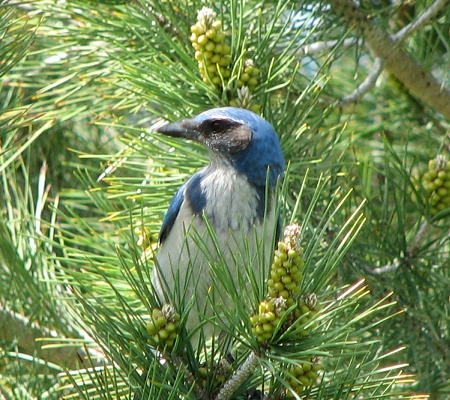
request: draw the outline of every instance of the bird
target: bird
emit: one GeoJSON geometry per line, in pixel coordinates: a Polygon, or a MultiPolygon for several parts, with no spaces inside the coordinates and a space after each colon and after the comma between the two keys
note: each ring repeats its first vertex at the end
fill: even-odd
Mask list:
{"type": "Polygon", "coordinates": [[[285,161],[277,133],[270,123],[258,115],[248,110],[234,107],[220,107],[207,110],[192,118],[166,124],[156,129],[157,133],[176,138],[185,139],[199,143],[208,149],[210,163],[194,173],[177,191],[165,214],[159,236],[159,246],[152,275],[152,286],[160,302],[167,302],[189,308],[185,326],[191,334],[191,342],[195,348],[203,340],[216,334],[218,329],[210,321],[213,306],[232,307],[232,297],[246,299],[251,295],[251,280],[260,285],[269,268],[276,237],[280,228],[280,220],[275,197],[277,181],[284,176],[285,161]],[[230,284],[224,286],[224,275],[231,277],[230,284]]]}

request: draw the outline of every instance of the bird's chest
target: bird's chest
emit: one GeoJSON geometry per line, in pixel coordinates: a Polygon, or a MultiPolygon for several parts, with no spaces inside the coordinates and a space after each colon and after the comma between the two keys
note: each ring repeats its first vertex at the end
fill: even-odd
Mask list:
{"type": "Polygon", "coordinates": [[[248,282],[247,275],[251,269],[256,276],[264,277],[270,261],[277,220],[275,207],[269,207],[266,215],[261,216],[261,199],[257,191],[246,180],[238,175],[222,170],[204,177],[197,187],[186,188],[185,197],[171,230],[158,252],[159,271],[154,276],[154,286],[158,292],[163,293],[162,280],[175,292],[175,298],[188,298],[195,293],[196,298],[205,299],[211,286],[220,286],[215,278],[212,268],[219,260],[229,269],[236,282],[248,282]]]}
{"type": "Polygon", "coordinates": [[[229,231],[248,231],[257,221],[261,199],[256,189],[248,183],[247,179],[231,170],[227,169],[220,169],[208,174],[200,183],[200,189],[204,199],[204,204],[202,212],[216,232],[218,234],[229,231]]]}

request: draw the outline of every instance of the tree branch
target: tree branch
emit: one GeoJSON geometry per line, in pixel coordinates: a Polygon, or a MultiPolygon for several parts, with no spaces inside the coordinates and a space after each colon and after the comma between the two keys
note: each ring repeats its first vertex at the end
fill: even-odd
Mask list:
{"type": "MultiPolygon", "coordinates": [[[[421,225],[414,238],[406,253],[406,259],[409,258],[414,257],[427,235],[430,227],[429,221],[424,221],[421,225]]],[[[382,275],[382,274],[397,270],[400,266],[407,262],[404,258],[403,260],[398,261],[376,268],[372,269],[368,267],[365,267],[365,270],[372,275],[382,275]]]]}
{"type": "MultiPolygon", "coordinates": [[[[450,120],[450,91],[430,73],[424,70],[422,66],[415,61],[411,55],[401,48],[394,38],[378,26],[375,21],[371,19],[359,9],[357,4],[351,0],[327,0],[334,12],[343,18],[346,23],[358,31],[375,57],[381,59],[385,62],[387,70],[391,73],[415,96],[432,108],[443,115],[446,119],[450,120]]],[[[430,15],[434,15],[437,11],[433,8],[434,12],[424,13],[427,18],[419,18],[423,21],[428,21],[430,15]]],[[[448,0],[435,0],[440,2],[440,8],[450,1],[448,0]]],[[[421,22],[416,25],[420,26],[425,22],[421,22]]],[[[415,28],[413,24],[409,29],[415,28]]]]}
{"type": "Polygon", "coordinates": [[[392,37],[395,42],[400,42],[413,33],[421,28],[429,22],[433,18],[446,6],[449,1],[447,0],[437,0],[432,4],[421,14],[413,21],[399,31],[392,37]]]}
{"type": "Polygon", "coordinates": [[[254,370],[258,366],[259,360],[255,353],[250,353],[249,357],[246,360],[236,372],[223,386],[214,400],[226,400],[230,399],[233,394],[245,380],[254,370]]]}
{"type": "Polygon", "coordinates": [[[363,82],[350,94],[340,99],[338,103],[338,106],[342,107],[347,105],[358,101],[375,85],[378,78],[382,72],[384,68],[385,64],[383,60],[379,58],[376,58],[373,65],[371,70],[363,82]]]}
{"type": "Polygon", "coordinates": [[[54,363],[64,368],[70,369],[79,368],[80,361],[85,363],[89,367],[101,366],[105,364],[106,360],[101,353],[92,349],[87,349],[80,346],[72,347],[68,344],[64,347],[43,348],[46,342],[40,339],[57,339],[67,342],[67,338],[61,337],[57,332],[30,322],[28,318],[0,304],[0,325],[1,339],[8,342],[16,342],[20,350],[30,355],[37,353],[37,356],[42,358],[47,361],[54,363]]]}
{"type": "Polygon", "coordinates": [[[347,38],[342,42],[337,40],[325,41],[321,41],[317,42],[307,45],[303,46],[296,50],[291,52],[291,54],[295,54],[297,57],[301,58],[308,55],[320,54],[332,49],[337,45],[341,44],[340,49],[346,49],[358,43],[358,39],[354,38],[347,38]]]}

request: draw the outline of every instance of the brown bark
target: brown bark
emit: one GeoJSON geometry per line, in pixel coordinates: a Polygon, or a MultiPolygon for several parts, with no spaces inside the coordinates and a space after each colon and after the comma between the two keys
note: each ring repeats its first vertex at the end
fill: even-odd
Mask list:
{"type": "MultiPolygon", "coordinates": [[[[431,73],[427,71],[406,51],[402,48],[401,41],[395,41],[393,37],[379,26],[376,21],[371,19],[361,11],[355,3],[351,0],[328,0],[334,12],[343,18],[347,24],[357,31],[375,57],[380,58],[385,61],[386,69],[393,75],[415,96],[430,107],[443,115],[446,119],[450,121],[450,90],[435,78],[431,73]]],[[[450,1],[441,1],[444,8],[450,1]]]]}

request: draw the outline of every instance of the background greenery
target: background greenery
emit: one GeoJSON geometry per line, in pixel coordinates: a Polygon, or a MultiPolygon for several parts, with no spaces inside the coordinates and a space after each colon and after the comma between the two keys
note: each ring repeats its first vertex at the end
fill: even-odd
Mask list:
{"type": "MultiPolygon", "coordinates": [[[[376,70],[373,56],[365,45],[365,30],[350,23],[334,2],[237,1],[208,3],[200,1],[4,1],[0,6],[0,190],[0,393],[4,399],[131,396],[145,387],[136,370],[153,370],[155,381],[166,383],[142,393],[149,398],[195,398],[183,378],[183,371],[164,367],[149,355],[144,326],[154,300],[147,285],[153,261],[142,262],[142,224],[145,232],[144,245],[154,247],[163,215],[175,190],[189,175],[208,161],[204,150],[193,144],[161,137],[151,132],[153,123],[192,116],[208,108],[225,105],[237,95],[232,83],[224,92],[202,82],[189,38],[198,11],[205,5],[214,9],[228,34],[234,66],[248,56],[261,71],[260,83],[253,95],[262,115],[275,126],[290,167],[281,193],[284,222],[295,221],[303,226],[306,268],[302,289],[315,292],[328,308],[319,321],[320,330],[293,349],[272,348],[260,360],[266,371],[248,379],[234,398],[242,398],[244,390],[265,383],[274,399],[283,384],[283,367],[306,355],[322,355],[325,373],[310,394],[310,398],[448,398],[450,391],[450,340],[449,330],[450,244],[448,208],[433,216],[421,178],[431,158],[449,151],[449,120],[385,70],[369,83],[367,92],[348,98],[376,70]]],[[[444,89],[449,86],[450,9],[447,1],[417,1],[413,2],[361,1],[357,10],[388,35],[415,23],[434,6],[438,10],[406,35],[399,46],[441,81],[444,89]]],[[[258,348],[255,340],[248,336],[239,365],[258,348]]]]}

